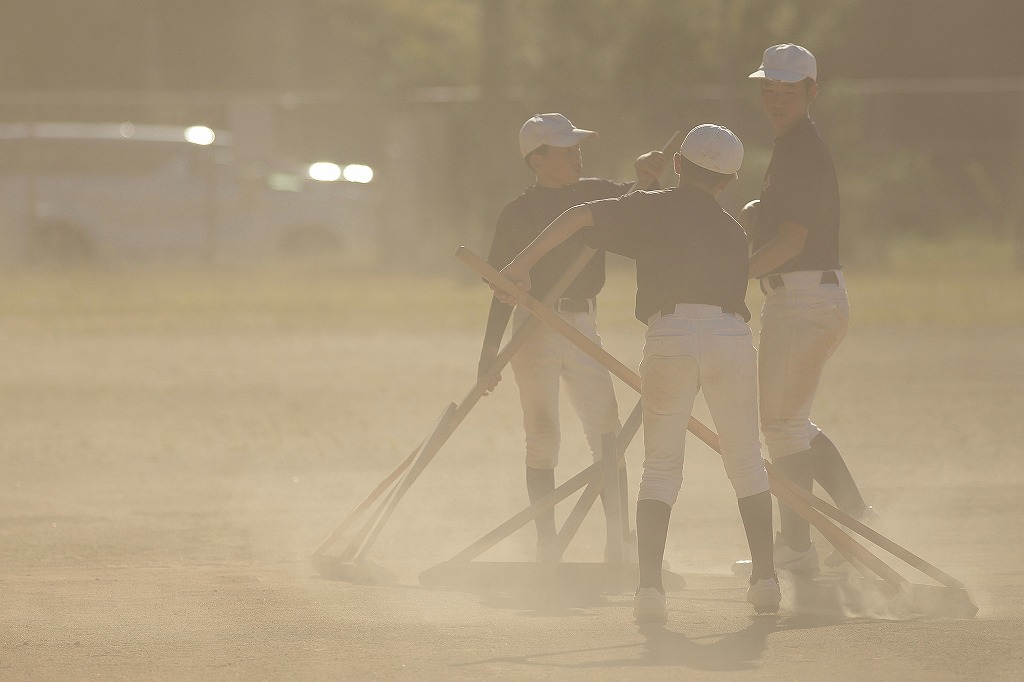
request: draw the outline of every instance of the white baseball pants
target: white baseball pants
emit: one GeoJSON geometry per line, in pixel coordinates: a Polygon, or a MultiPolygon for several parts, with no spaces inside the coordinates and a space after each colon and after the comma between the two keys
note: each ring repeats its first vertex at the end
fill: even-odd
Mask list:
{"type": "MultiPolygon", "coordinates": [[[[571,403],[581,421],[588,444],[595,460],[601,458],[603,434],[618,433],[621,428],[611,375],[605,368],[548,325],[540,323],[513,357],[511,364],[519,390],[526,441],[526,465],[538,469],[551,469],[557,465],[560,442],[559,388],[563,380],[571,403]]],[[[600,346],[593,304],[589,312],[569,312],[557,314],[600,346]]],[[[513,315],[513,329],[517,329],[527,318],[530,312],[517,306],[513,315]]]]}
{"type": "Polygon", "coordinates": [[[844,279],[841,271],[836,271],[839,284],[821,284],[822,271],[799,271],[780,275],[785,285],[768,290],[761,314],[761,329],[759,347],[759,386],[761,425],[769,454],[772,460],[809,449],[811,440],[821,431],[810,419],[811,409],[825,363],[844,339],[848,328],[850,311],[844,279]]]}
{"type": "Polygon", "coordinates": [[[687,427],[697,393],[702,390],[719,435],[724,467],[738,499],[769,490],[757,425],[756,355],[749,326],[738,316],[724,313],[716,305],[678,304],[673,315],[659,316],[648,328],[641,367],[645,452],[644,468],[638,500],[651,499],[674,505],[681,486],[687,427]]]}

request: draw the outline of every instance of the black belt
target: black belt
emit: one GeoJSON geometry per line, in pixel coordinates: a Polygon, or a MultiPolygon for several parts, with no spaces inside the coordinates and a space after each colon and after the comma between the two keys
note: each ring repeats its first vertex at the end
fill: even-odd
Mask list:
{"type": "MultiPolygon", "coordinates": [[[[676,306],[680,304],[673,303],[662,306],[658,312],[663,316],[672,315],[676,315],[676,306]]],[[[721,307],[714,304],[698,304],[701,305],[705,305],[719,307],[721,310],[721,307]]],[[[727,312],[723,310],[723,314],[727,312]]]]}
{"type": "Polygon", "coordinates": [[[560,298],[555,307],[558,312],[568,313],[569,312],[591,312],[591,304],[593,301],[593,309],[596,309],[596,301],[588,298],[560,298]]]}
{"type": "MultiPolygon", "coordinates": [[[[836,271],[832,270],[823,271],[820,280],[820,285],[828,284],[839,285],[839,280],[836,271]]],[[[782,274],[772,274],[767,276],[767,282],[770,289],[784,288],[784,280],[782,274]]]]}

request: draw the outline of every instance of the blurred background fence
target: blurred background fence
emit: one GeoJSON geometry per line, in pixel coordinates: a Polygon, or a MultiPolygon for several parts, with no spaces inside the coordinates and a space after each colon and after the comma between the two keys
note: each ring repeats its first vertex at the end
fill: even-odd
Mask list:
{"type": "MultiPolygon", "coordinates": [[[[692,0],[684,3],[632,0],[151,0],[8,1],[0,34],[0,124],[90,123],[207,127],[231,143],[228,155],[188,161],[206,189],[194,191],[195,238],[174,241],[156,235],[154,217],[169,209],[126,200],[144,196],[148,187],[99,183],[108,201],[82,217],[82,243],[39,234],[65,218],[76,193],[47,189],[40,153],[0,148],[5,175],[0,177],[0,233],[4,263],[87,260],[127,262],[175,257],[217,263],[311,251],[350,266],[432,267],[461,244],[485,251],[499,209],[533,179],[517,153],[517,128],[532,114],[556,110],[602,136],[584,147],[586,173],[629,181],[635,156],[660,146],[674,132],[711,120],[736,130],[748,149],[743,171],[722,202],[732,211],[756,196],[772,145],[754,85],[746,79],[770,43],[799,42],[817,54],[822,91],[811,111],[832,147],[841,181],[846,262],[859,267],[899,267],[892,255],[898,244],[972,241],[1005,263],[1024,270],[1024,49],[1019,37],[1024,5],[1014,0],[982,0],[968,5],[945,0],[692,0]],[[97,227],[114,203],[139,223],[133,240],[99,243],[110,236],[97,227]],[[309,165],[318,162],[373,169],[370,183],[309,178],[309,165]]],[[[177,167],[149,181],[170,191],[193,182],[177,167]]],[[[85,184],[72,176],[64,183],[81,193],[85,184]]]]}

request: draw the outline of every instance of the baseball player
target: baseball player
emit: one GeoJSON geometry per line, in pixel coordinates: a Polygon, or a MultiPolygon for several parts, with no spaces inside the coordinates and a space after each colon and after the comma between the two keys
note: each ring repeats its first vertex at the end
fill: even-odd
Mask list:
{"type": "MultiPolygon", "coordinates": [[[[526,485],[531,504],[555,490],[554,471],[558,458],[560,439],[559,391],[562,380],[582,425],[594,459],[601,457],[602,434],[619,432],[621,426],[611,378],[607,370],[552,329],[539,324],[510,361],[519,390],[526,441],[526,485]]],[[[533,116],[520,127],[519,140],[521,154],[537,180],[501,211],[487,261],[497,269],[503,268],[550,222],[570,207],[587,201],[623,195],[631,185],[594,178],[582,178],[581,142],[597,137],[597,132],[575,128],[566,117],[556,112],[533,116]]],[[[605,256],[599,251],[566,290],[555,306],[560,316],[594,341],[600,343],[596,325],[596,298],[605,282],[605,256]]],[[[501,375],[490,371],[513,310],[502,302],[492,298],[477,374],[485,389],[485,395],[496,387],[501,375]]],[[[535,293],[542,298],[576,259],[584,245],[581,239],[573,239],[554,250],[537,265],[535,293]]],[[[554,510],[536,518],[538,561],[554,560],[556,533],[554,510]]],[[[661,152],[651,152],[638,158],[635,164],[638,180],[656,179],[665,167],[661,152]]],[[[621,536],[627,539],[626,553],[635,556],[635,536],[624,526],[621,536]]],[[[528,311],[515,310],[513,325],[516,329],[527,319],[528,311]]],[[[611,517],[605,507],[609,538],[613,537],[611,525],[622,521],[611,517]]],[[[626,476],[622,469],[620,499],[626,499],[626,476]]]]}
{"type": "MultiPolygon", "coordinates": [[[[808,112],[819,91],[815,58],[805,47],[780,43],[765,50],[760,68],[748,77],[759,81],[762,104],[775,136],[773,154],[764,178],[759,203],[748,205],[753,234],[748,276],[758,279],[766,296],[762,311],[759,350],[760,420],[770,458],[780,472],[808,491],[816,480],[842,510],[865,522],[874,520],[874,512],[865,502],[838,449],[809,417],[824,365],[846,335],[849,318],[849,306],[839,255],[839,189],[831,155],[808,112]]],[[[780,504],[780,533],[776,539],[775,556],[777,569],[812,576],[820,571],[807,520],[780,504]]]]}
{"type": "Polygon", "coordinates": [[[674,189],[634,193],[620,198],[594,201],[568,210],[544,230],[503,272],[523,290],[531,290],[531,267],[546,253],[581,231],[590,245],[636,259],[636,317],[648,326],[641,369],[645,459],[636,512],[639,559],[639,583],[633,606],[637,622],[661,622],[667,618],[662,566],[670,515],[681,487],[686,432],[695,399],[702,390],[719,433],[724,467],[735,491],[752,558],[752,574],[746,598],[758,612],[777,612],[781,596],[773,562],[772,505],[757,424],[756,358],[745,301],[748,249],[743,229],[720,206],[716,199],[735,177],[743,157],[743,145],[730,130],[707,123],[690,130],[673,160],[679,183],[674,189]]]}

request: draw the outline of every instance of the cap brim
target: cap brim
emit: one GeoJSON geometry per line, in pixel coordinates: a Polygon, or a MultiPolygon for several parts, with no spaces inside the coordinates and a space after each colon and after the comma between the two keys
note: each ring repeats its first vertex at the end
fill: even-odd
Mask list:
{"type": "Polygon", "coordinates": [[[761,69],[749,75],[748,78],[753,79],[764,79],[789,83],[793,83],[802,81],[810,76],[800,73],[786,70],[774,69],[761,69]]]}
{"type": "Polygon", "coordinates": [[[596,138],[599,136],[597,132],[588,130],[574,128],[573,130],[558,138],[547,142],[548,146],[565,147],[571,147],[585,140],[596,138]]]}

